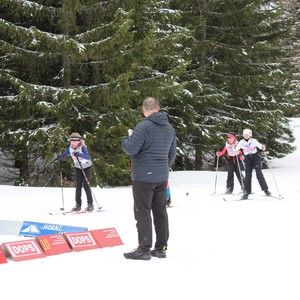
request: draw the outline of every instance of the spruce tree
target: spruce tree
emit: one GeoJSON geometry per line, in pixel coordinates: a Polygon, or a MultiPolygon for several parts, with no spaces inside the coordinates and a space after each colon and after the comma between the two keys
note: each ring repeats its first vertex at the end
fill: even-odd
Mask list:
{"type": "Polygon", "coordinates": [[[290,114],[290,107],[296,107],[298,86],[295,63],[294,68],[292,86],[289,81],[290,65],[285,58],[293,55],[286,50],[292,49],[296,53],[297,31],[292,30],[293,24],[282,9],[281,1],[217,1],[188,1],[116,0],[112,1],[82,0],[38,0],[34,1],[2,0],[0,4],[0,99],[1,113],[0,124],[1,132],[0,139],[2,158],[6,163],[10,181],[24,185],[44,184],[54,178],[51,173],[63,169],[65,177],[71,180],[72,172],[69,163],[59,164],[54,159],[67,145],[67,136],[74,131],[81,133],[87,144],[94,163],[95,176],[92,183],[115,185],[130,183],[127,155],[121,150],[120,139],[143,118],[139,107],[146,96],[156,96],[177,132],[179,149],[175,169],[206,169],[214,165],[214,149],[224,142],[225,132],[232,131],[240,134],[244,126],[251,127],[258,138],[266,143],[271,157],[281,157],[292,151],[290,144],[293,138],[285,117],[290,114]],[[295,46],[289,47],[293,38],[295,46]],[[292,96],[290,90],[296,90],[292,96]]]}
{"type": "Polygon", "coordinates": [[[1,1],[1,18],[0,29],[2,38],[1,43],[1,81],[6,89],[1,91],[1,104],[3,117],[1,124],[1,140],[2,150],[11,162],[11,166],[15,167],[20,171],[15,183],[20,185],[35,184],[49,176],[49,170],[53,170],[54,166],[49,160],[54,158],[65,143],[67,134],[74,129],[81,132],[83,128],[90,129],[90,117],[89,100],[88,95],[81,91],[80,87],[72,86],[71,70],[71,62],[78,60],[82,55],[80,45],[70,37],[77,33],[76,20],[76,10],[80,5],[79,1],[65,1],[61,2],[53,1],[28,2],[24,1],[1,1]]]}
{"type": "MultiPolygon", "coordinates": [[[[62,165],[50,162],[65,148],[68,135],[74,131],[81,133],[87,144],[94,163],[98,180],[103,184],[117,185],[129,182],[128,158],[122,151],[120,145],[120,137],[127,133],[127,128],[134,126],[141,117],[139,108],[144,97],[151,95],[162,100],[181,88],[177,83],[178,77],[185,70],[186,62],[181,55],[177,54],[177,42],[180,38],[179,29],[171,26],[177,15],[169,10],[165,1],[92,1],[69,0],[57,1],[43,0],[31,2],[3,0],[1,4],[1,73],[1,105],[3,112],[1,127],[2,150],[8,155],[12,163],[20,172],[15,184],[38,184],[42,182],[41,174],[49,177],[49,169],[57,170],[62,165]]],[[[72,174],[65,163],[63,167],[68,178],[72,174]]]]}
{"type": "Polygon", "coordinates": [[[286,80],[286,85],[291,88],[288,91],[288,96],[290,97],[290,101],[287,106],[285,111],[285,115],[289,117],[299,117],[300,113],[300,54],[300,24],[299,20],[300,16],[300,5],[299,1],[295,0],[289,0],[285,1],[280,1],[283,8],[283,18],[290,20],[292,25],[291,28],[291,38],[289,48],[291,49],[288,56],[283,58],[283,62],[286,66],[286,70],[285,73],[289,75],[286,80]]]}
{"type": "MultiPolygon", "coordinates": [[[[127,135],[127,129],[132,128],[142,119],[141,106],[143,99],[149,96],[154,96],[159,100],[164,111],[169,114],[169,107],[173,102],[174,95],[184,87],[178,82],[187,65],[186,53],[179,53],[181,40],[185,38],[184,30],[176,25],[176,21],[180,16],[176,10],[169,10],[166,1],[151,1],[120,1],[117,9],[108,21],[116,24],[122,22],[122,26],[118,25],[112,26],[121,30],[119,34],[114,33],[115,43],[120,43],[121,47],[116,54],[115,61],[107,60],[107,66],[112,63],[111,68],[106,71],[106,77],[109,73],[109,83],[102,97],[101,91],[99,97],[106,99],[107,105],[101,108],[101,114],[98,119],[96,129],[91,139],[99,141],[93,149],[94,162],[103,175],[104,185],[108,182],[115,184],[130,183],[130,170],[127,165],[129,157],[120,149],[120,141],[122,136],[127,135]],[[126,42],[122,40],[127,33],[126,42]]],[[[95,86],[98,95],[101,87],[95,86]]]]}
{"type": "MultiPolygon", "coordinates": [[[[204,153],[211,153],[212,159],[216,150],[215,146],[222,146],[226,137],[226,132],[235,132],[240,139],[243,127],[251,127],[256,137],[266,144],[272,157],[282,157],[293,150],[291,144],[293,137],[287,121],[284,115],[286,107],[290,100],[287,94],[288,88],[284,83],[285,75],[282,59],[287,53],[291,27],[289,22],[282,17],[282,10],[275,1],[224,1],[206,1],[188,2],[172,1],[174,6],[180,8],[184,17],[183,21],[186,26],[193,26],[195,30],[194,41],[191,47],[194,55],[188,74],[193,76],[187,80],[199,80],[198,91],[202,92],[204,86],[212,87],[212,97],[205,91],[205,98],[197,97],[196,102],[193,106],[198,113],[198,122],[193,121],[197,125],[199,133],[190,148],[196,155],[196,161],[208,161],[211,156],[202,154],[198,155],[196,145],[202,144],[205,137],[210,136],[210,149],[204,153]]],[[[195,92],[191,93],[195,97],[195,92]]],[[[200,146],[200,151],[204,149],[200,146]]]]}

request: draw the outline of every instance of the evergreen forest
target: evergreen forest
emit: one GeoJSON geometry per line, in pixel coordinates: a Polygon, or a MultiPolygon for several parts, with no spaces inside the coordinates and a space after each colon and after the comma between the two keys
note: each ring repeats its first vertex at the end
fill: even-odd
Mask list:
{"type": "Polygon", "coordinates": [[[68,138],[72,132],[81,133],[93,162],[93,173],[91,185],[108,186],[119,186],[131,184],[129,158],[121,149],[120,140],[143,119],[141,109],[142,101],[149,95],[157,99],[177,132],[177,156],[172,170],[214,170],[216,166],[215,152],[223,146],[227,132],[234,132],[241,140],[243,128],[252,128],[254,137],[268,147],[265,163],[274,158],[281,158],[294,151],[292,144],[294,139],[289,123],[289,118],[300,117],[300,4],[298,0],[275,1],[263,0],[94,0],[0,0],[0,183],[24,186],[59,186],[63,177],[65,184],[72,184],[74,172],[70,161],[60,161],[56,158],[69,146],[68,138]]]}

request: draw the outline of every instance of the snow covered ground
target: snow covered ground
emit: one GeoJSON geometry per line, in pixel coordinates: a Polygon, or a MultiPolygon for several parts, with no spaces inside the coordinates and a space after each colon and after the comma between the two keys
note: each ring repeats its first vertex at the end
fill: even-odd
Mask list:
{"type": "MultiPolygon", "coordinates": [[[[297,151],[282,159],[273,161],[271,170],[267,169],[263,171],[271,192],[275,195],[282,194],[285,199],[279,200],[263,197],[254,173],[253,176],[253,200],[229,202],[223,201],[222,196],[213,196],[216,172],[199,171],[171,172],[170,180],[173,208],[169,208],[170,236],[167,259],[153,258],[149,261],[138,261],[126,260],[122,254],[137,247],[137,235],[133,213],[133,204],[131,187],[112,188],[92,188],[98,203],[105,209],[102,213],[63,216],[59,215],[51,216],[49,212],[59,210],[62,205],[62,188],[39,188],[0,186],[1,197],[0,204],[0,220],[30,221],[86,227],[90,230],[115,227],[125,245],[107,248],[68,253],[20,262],[16,262],[9,259],[8,263],[0,265],[0,274],[1,296],[17,299],[90,299],[109,299],[151,300],[155,299],[224,300],[264,300],[269,299],[300,300],[300,216],[300,179],[300,119],[294,119],[292,124],[296,139],[297,151]]],[[[73,207],[75,192],[73,188],[63,188],[65,209],[73,207]]],[[[225,191],[226,172],[217,172],[217,194],[225,191]]],[[[0,235],[0,243],[23,239],[19,236],[0,235]]]]}

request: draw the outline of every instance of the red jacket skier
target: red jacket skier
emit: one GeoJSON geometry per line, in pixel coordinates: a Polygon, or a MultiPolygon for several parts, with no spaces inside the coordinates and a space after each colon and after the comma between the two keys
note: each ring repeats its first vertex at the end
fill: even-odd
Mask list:
{"type": "Polygon", "coordinates": [[[243,175],[241,171],[241,163],[239,160],[243,160],[244,158],[241,150],[237,150],[236,148],[237,142],[235,134],[231,133],[227,133],[227,141],[224,146],[222,150],[216,152],[217,157],[223,156],[226,152],[227,167],[228,171],[226,185],[226,189],[225,194],[230,194],[233,192],[234,188],[234,173],[235,173],[239,182],[240,183],[242,192],[243,192],[244,184],[244,180],[243,175]]]}

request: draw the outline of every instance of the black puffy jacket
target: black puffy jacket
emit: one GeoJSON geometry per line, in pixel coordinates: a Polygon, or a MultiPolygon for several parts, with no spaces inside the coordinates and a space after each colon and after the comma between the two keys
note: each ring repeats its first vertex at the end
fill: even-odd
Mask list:
{"type": "Polygon", "coordinates": [[[133,181],[150,182],[159,182],[168,180],[170,167],[174,162],[176,155],[176,134],[174,129],[168,121],[167,116],[161,112],[157,112],[147,117],[135,127],[131,136],[123,138],[121,142],[122,149],[130,156],[131,162],[131,175],[133,181]]]}

